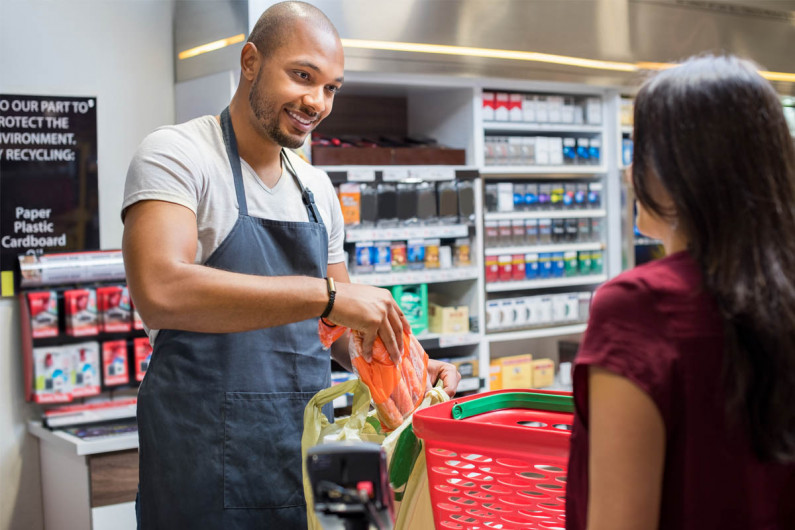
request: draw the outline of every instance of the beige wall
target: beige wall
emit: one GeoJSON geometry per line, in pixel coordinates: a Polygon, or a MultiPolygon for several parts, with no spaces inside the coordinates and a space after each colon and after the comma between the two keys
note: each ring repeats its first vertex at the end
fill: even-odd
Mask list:
{"type": "MultiPolygon", "coordinates": [[[[98,148],[101,246],[106,249],[120,248],[122,227],[119,216],[127,164],[139,141],[156,126],[174,122],[172,38],[173,6],[171,0],[72,0],[68,2],[37,0],[0,0],[0,93],[69,96],[96,96],[98,107],[98,148]]],[[[26,433],[26,420],[39,416],[39,408],[24,402],[18,328],[19,315],[15,300],[1,299],[0,304],[0,529],[38,530],[43,528],[37,440],[26,433]]]]}

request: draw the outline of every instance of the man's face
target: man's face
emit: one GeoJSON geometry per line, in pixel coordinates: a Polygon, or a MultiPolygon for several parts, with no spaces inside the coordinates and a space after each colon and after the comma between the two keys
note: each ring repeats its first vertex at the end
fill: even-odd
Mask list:
{"type": "Polygon", "coordinates": [[[344,61],[341,43],[332,33],[319,29],[313,29],[307,23],[298,22],[288,35],[286,41],[267,57],[263,57],[260,68],[249,93],[249,100],[251,108],[264,136],[282,147],[297,148],[302,145],[307,135],[331,112],[334,96],[342,84],[344,61]]]}

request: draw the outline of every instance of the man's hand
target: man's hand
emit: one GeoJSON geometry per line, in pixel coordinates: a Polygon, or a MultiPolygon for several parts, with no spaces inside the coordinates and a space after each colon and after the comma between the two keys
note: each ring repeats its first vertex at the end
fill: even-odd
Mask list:
{"type": "Polygon", "coordinates": [[[373,344],[377,336],[380,337],[395,364],[399,363],[403,353],[403,328],[409,325],[404,315],[388,290],[370,286],[342,282],[337,284],[337,292],[334,306],[327,320],[335,324],[344,326],[360,332],[362,336],[362,350],[366,360],[372,352],[373,344]]]}
{"type": "Polygon", "coordinates": [[[435,386],[436,382],[440,379],[444,382],[444,390],[451,398],[455,395],[461,376],[454,365],[434,359],[429,359],[427,368],[431,380],[431,384],[435,386]]]}

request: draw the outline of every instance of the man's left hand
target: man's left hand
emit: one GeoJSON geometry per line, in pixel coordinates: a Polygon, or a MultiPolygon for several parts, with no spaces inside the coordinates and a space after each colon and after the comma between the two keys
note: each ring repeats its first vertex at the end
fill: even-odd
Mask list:
{"type": "Polygon", "coordinates": [[[461,376],[454,365],[434,359],[429,359],[427,367],[431,382],[434,386],[440,378],[444,384],[444,390],[451,398],[455,395],[461,376]]]}

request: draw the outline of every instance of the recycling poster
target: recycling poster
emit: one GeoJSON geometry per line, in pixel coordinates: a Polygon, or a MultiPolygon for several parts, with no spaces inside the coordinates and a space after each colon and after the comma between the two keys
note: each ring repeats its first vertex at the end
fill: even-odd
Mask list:
{"type": "Polygon", "coordinates": [[[97,146],[97,106],[95,97],[73,97],[0,94],[0,296],[12,296],[15,290],[14,268],[20,254],[35,255],[54,252],[99,249],[97,146]]]}

